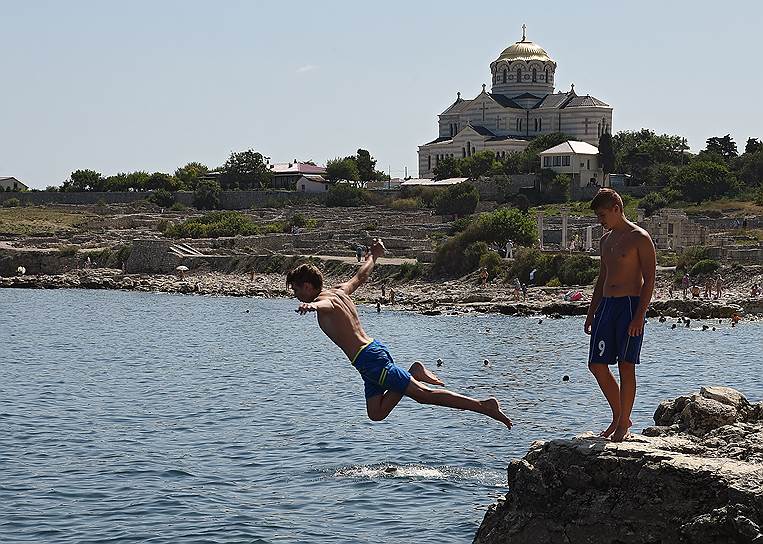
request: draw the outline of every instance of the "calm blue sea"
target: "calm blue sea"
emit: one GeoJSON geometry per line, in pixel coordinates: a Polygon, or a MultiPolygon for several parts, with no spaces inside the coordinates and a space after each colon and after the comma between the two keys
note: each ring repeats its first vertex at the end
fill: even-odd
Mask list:
{"type": "MultiPolygon", "coordinates": [[[[582,317],[559,320],[497,316],[426,316],[361,309],[363,323],[370,334],[387,344],[400,365],[419,359],[433,366],[438,356],[445,361],[439,373],[450,388],[476,397],[497,396],[516,425],[512,431],[483,416],[403,401],[386,422],[372,423],[366,419],[361,379],[340,352],[319,332],[314,315],[297,316],[293,301],[189,296],[108,291],[0,289],[0,540],[4,542],[149,542],[153,543],[306,542],[470,542],[489,504],[506,491],[505,469],[510,459],[523,456],[532,441],[602,429],[610,421],[607,407],[586,367],[587,344],[582,317]]],[[[694,391],[706,383],[736,386],[757,402],[763,395],[760,372],[763,323],[717,324],[718,331],[701,331],[702,320],[674,330],[656,320],[648,324],[634,418],[636,430],[648,425],[659,400],[694,391]]]]}

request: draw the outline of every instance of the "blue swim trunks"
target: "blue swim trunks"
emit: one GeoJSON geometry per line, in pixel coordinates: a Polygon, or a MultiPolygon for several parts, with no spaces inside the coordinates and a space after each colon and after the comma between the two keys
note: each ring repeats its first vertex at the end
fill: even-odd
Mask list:
{"type": "Polygon", "coordinates": [[[362,377],[365,385],[365,399],[382,394],[387,390],[404,393],[411,379],[410,373],[394,364],[393,358],[385,346],[376,340],[372,341],[361,349],[352,361],[353,366],[358,370],[362,377]]]}
{"type": "Polygon", "coordinates": [[[613,364],[624,362],[639,364],[643,335],[633,337],[628,335],[628,328],[639,305],[639,296],[625,296],[623,297],[604,297],[594,315],[589,352],[589,363],[613,364]]]}

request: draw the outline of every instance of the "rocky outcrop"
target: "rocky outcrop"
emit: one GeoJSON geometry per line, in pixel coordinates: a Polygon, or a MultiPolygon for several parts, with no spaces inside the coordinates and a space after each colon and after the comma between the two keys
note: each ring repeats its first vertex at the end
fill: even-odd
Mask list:
{"type": "Polygon", "coordinates": [[[503,500],[489,508],[475,538],[476,543],[538,544],[543,543],[672,543],[763,543],[763,403],[750,404],[740,392],[724,387],[706,387],[698,393],[661,403],[655,414],[655,424],[626,442],[618,443],[589,435],[563,440],[534,443],[525,458],[512,462],[508,469],[509,492],[503,500]]]}

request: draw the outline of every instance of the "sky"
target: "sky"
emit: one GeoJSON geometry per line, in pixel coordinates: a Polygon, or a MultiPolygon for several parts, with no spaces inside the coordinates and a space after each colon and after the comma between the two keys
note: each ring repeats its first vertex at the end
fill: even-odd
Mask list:
{"type": "Polygon", "coordinates": [[[417,174],[417,146],[437,138],[437,116],[455,100],[457,91],[473,99],[490,80],[489,64],[508,46],[521,39],[521,24],[527,24],[527,38],[543,47],[556,62],[556,90],[567,91],[573,82],[577,94],[590,94],[613,106],[613,132],[642,129],[685,136],[693,152],[704,148],[706,138],[731,133],[741,152],[748,137],[763,138],[763,84],[761,28],[763,2],[654,1],[504,2],[398,1],[375,2],[135,0],[124,2],[97,0],[38,1],[0,0],[2,43],[0,50],[0,176],[14,176],[34,189],[63,183],[73,170],[89,168],[107,175],[138,170],[169,172],[193,160],[217,168],[232,152],[253,149],[275,161],[312,160],[320,164],[367,148],[377,160],[377,168],[398,177],[417,174]]]}

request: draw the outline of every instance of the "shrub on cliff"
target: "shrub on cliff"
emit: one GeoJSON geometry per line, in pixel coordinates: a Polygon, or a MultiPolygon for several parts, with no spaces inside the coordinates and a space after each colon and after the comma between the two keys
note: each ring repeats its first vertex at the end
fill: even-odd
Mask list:
{"type": "MultiPolygon", "coordinates": [[[[167,226],[164,232],[166,236],[178,238],[205,238],[228,237],[239,235],[251,235],[261,233],[264,229],[255,224],[250,218],[238,212],[232,211],[218,212],[209,212],[201,217],[195,217],[178,224],[171,224],[167,226]]],[[[278,224],[278,232],[282,230],[282,225],[278,224]]]]}
{"type": "Polygon", "coordinates": [[[193,201],[193,206],[200,210],[209,209],[215,209],[219,207],[219,196],[221,188],[218,182],[213,180],[201,180],[198,184],[194,192],[193,201]]]}
{"type": "Polygon", "coordinates": [[[717,271],[720,267],[718,261],[711,259],[704,259],[699,261],[694,264],[689,272],[690,276],[694,277],[711,274],[717,271]]]}
{"type": "Polygon", "coordinates": [[[337,183],[329,189],[326,195],[326,207],[356,207],[364,204],[363,190],[346,183],[337,183]]]}
{"type": "Polygon", "coordinates": [[[154,203],[158,206],[162,208],[169,208],[175,203],[175,199],[172,193],[167,190],[162,188],[154,191],[148,198],[148,200],[154,203]]]}
{"type": "Polygon", "coordinates": [[[687,272],[691,270],[695,264],[702,260],[710,259],[710,257],[708,248],[701,246],[694,247],[685,249],[678,257],[676,265],[676,270],[682,272],[687,272]]]}
{"type": "Polygon", "coordinates": [[[4,201],[2,206],[8,208],[12,207],[16,207],[20,205],[20,203],[19,199],[15,198],[11,198],[9,199],[4,201]]]}
{"type": "Polygon", "coordinates": [[[587,255],[546,254],[536,249],[520,248],[515,254],[515,259],[510,265],[507,277],[517,277],[524,282],[529,282],[530,271],[535,270],[534,281],[535,285],[550,285],[553,279],[561,285],[590,285],[597,276],[599,269],[599,264],[587,255]]]}
{"type": "Polygon", "coordinates": [[[438,215],[455,215],[460,216],[472,214],[476,209],[479,199],[479,192],[474,186],[468,183],[460,183],[449,186],[446,190],[437,193],[433,199],[433,204],[438,215]]]}

